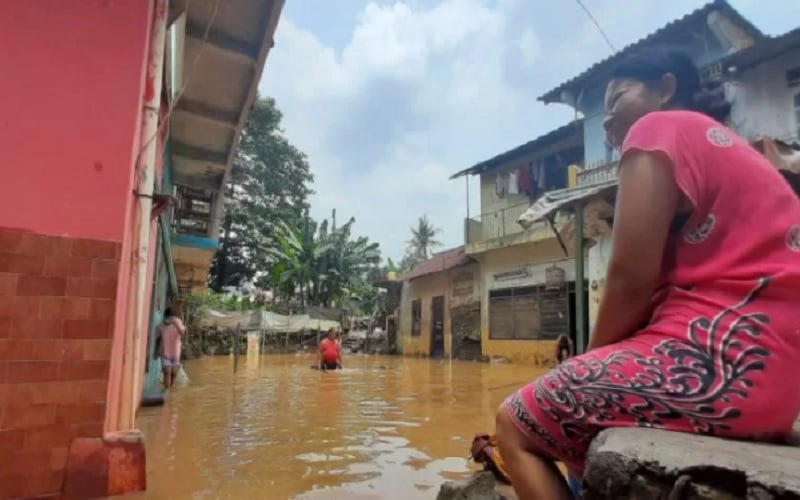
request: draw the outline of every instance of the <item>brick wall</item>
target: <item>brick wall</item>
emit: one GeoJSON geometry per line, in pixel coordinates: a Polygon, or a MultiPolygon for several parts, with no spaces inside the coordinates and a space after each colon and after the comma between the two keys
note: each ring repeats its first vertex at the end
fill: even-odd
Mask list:
{"type": "Polygon", "coordinates": [[[105,411],[119,260],[120,244],[112,242],[47,236],[0,228],[0,465],[0,498],[56,494],[60,492],[70,443],[76,437],[102,437],[105,411]]]}

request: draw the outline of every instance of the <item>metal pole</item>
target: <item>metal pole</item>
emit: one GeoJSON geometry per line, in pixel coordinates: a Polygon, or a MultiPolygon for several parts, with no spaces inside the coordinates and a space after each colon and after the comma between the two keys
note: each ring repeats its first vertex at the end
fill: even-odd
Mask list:
{"type": "Polygon", "coordinates": [[[132,324],[127,325],[124,340],[121,380],[122,406],[117,422],[111,423],[111,430],[125,430],[134,428],[136,413],[141,396],[143,372],[142,345],[148,326],[144,312],[150,287],[147,282],[149,255],[152,250],[149,245],[150,238],[152,205],[158,152],[159,119],[167,23],[167,0],[155,0],[151,36],[148,49],[146,77],[150,90],[144,98],[140,134],[141,148],[136,157],[135,178],[138,182],[133,192],[138,204],[139,213],[132,244],[134,250],[133,271],[131,299],[133,303],[129,311],[132,316],[132,324]]]}
{"type": "Polygon", "coordinates": [[[238,362],[239,340],[240,325],[238,322],[233,332],[233,344],[234,364],[233,368],[235,374],[238,368],[238,362]]]}
{"type": "Polygon", "coordinates": [[[465,175],[466,187],[466,218],[468,219],[470,218],[469,191],[469,175],[465,175]]]}
{"type": "Polygon", "coordinates": [[[585,303],[584,268],[583,206],[580,202],[576,207],[575,214],[575,305],[576,327],[576,353],[581,354],[585,352],[588,344],[588,336],[584,326],[586,324],[587,304],[585,303]]]}

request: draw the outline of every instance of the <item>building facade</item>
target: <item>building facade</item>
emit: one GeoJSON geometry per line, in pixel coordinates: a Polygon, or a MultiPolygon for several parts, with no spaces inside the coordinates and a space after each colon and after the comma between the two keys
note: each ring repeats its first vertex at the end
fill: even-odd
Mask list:
{"type": "Polygon", "coordinates": [[[473,359],[480,358],[480,287],[478,267],[474,261],[466,256],[462,246],[434,255],[400,278],[403,282],[399,312],[399,350],[404,355],[440,358],[473,359]]]}
{"type": "Polygon", "coordinates": [[[546,104],[559,103],[568,105],[583,115],[585,170],[579,176],[579,184],[586,184],[614,178],[617,153],[607,141],[603,126],[605,89],[615,66],[628,55],[647,49],[669,48],[681,50],[691,57],[700,68],[721,60],[726,56],[751,46],[765,37],[760,31],[723,0],[715,0],[669,24],[605,59],[594,64],[580,74],[549,91],[538,99],[546,104]]]}
{"type": "MultiPolygon", "coordinates": [[[[569,105],[584,115],[585,149],[586,161],[584,170],[578,174],[577,187],[555,194],[551,199],[532,207],[527,214],[532,220],[561,212],[572,212],[584,222],[591,207],[602,206],[613,207],[617,153],[607,144],[602,126],[603,112],[603,91],[613,69],[626,55],[650,48],[671,48],[683,51],[690,55],[701,70],[701,78],[705,80],[718,79],[724,83],[725,96],[731,105],[731,113],[727,124],[745,138],[752,140],[766,137],[786,142],[797,141],[800,128],[800,29],[775,37],[767,37],[723,0],[715,0],[592,66],[584,72],[543,95],[540,100],[546,103],[558,102],[569,105]],[[686,37],[690,32],[701,36],[686,37]]],[[[580,224],[579,234],[591,242],[587,252],[588,302],[588,333],[593,326],[603,293],[608,263],[613,245],[610,225],[580,224]]]]}
{"type": "Polygon", "coordinates": [[[513,362],[546,365],[553,360],[555,341],[560,335],[575,335],[574,264],[569,241],[559,240],[549,223],[543,222],[526,229],[518,223],[518,219],[534,201],[549,191],[567,188],[577,182],[577,173],[583,162],[583,122],[578,120],[455,174],[453,178],[468,175],[480,176],[480,216],[465,219],[465,254],[477,261],[481,334],[480,338],[481,354],[486,358],[504,358],[513,362]]]}
{"type": "Polygon", "coordinates": [[[766,137],[790,143],[800,142],[800,27],[780,36],[765,38],[747,49],[733,55],[712,67],[726,79],[726,96],[731,105],[729,125],[743,137],[751,141],[766,137]]]}
{"type": "Polygon", "coordinates": [[[0,465],[0,497],[100,497],[140,490],[145,486],[144,445],[134,423],[144,388],[155,380],[159,369],[153,363],[152,334],[167,304],[177,299],[180,254],[182,228],[172,225],[182,205],[172,208],[174,196],[185,188],[202,187],[213,194],[211,212],[220,214],[222,187],[269,48],[283,2],[228,1],[214,12],[201,3],[161,0],[122,2],[91,0],[56,9],[48,3],[17,0],[0,5],[0,25],[8,48],[0,59],[6,77],[1,82],[7,116],[1,140],[9,174],[0,187],[4,210],[0,210],[0,465]],[[226,32],[237,25],[242,32],[226,32]]]}

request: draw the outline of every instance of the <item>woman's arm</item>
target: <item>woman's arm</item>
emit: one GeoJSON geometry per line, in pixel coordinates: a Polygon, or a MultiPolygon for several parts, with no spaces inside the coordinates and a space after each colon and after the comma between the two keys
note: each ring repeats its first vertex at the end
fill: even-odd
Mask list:
{"type": "Polygon", "coordinates": [[[632,152],[623,156],[619,171],[619,184],[613,230],[613,250],[609,264],[604,295],[599,309],[596,326],[589,345],[589,350],[617,342],[632,335],[649,318],[652,295],[658,282],[670,225],[681,201],[681,195],[671,172],[672,168],[666,156],[656,153],[632,152]]]}

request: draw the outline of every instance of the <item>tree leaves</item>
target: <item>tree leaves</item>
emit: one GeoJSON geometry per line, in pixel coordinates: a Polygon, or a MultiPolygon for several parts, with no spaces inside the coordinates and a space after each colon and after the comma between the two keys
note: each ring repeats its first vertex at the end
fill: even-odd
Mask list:
{"type": "Polygon", "coordinates": [[[441,246],[441,242],[435,239],[436,235],[440,233],[440,229],[434,227],[428,220],[427,216],[423,215],[418,220],[417,226],[411,228],[412,237],[407,243],[407,254],[421,260],[425,260],[431,257],[433,248],[441,246]]]}
{"type": "Polygon", "coordinates": [[[289,143],[280,127],[282,115],[272,98],[257,98],[242,134],[237,154],[225,193],[225,216],[221,230],[219,248],[212,265],[210,276],[210,286],[218,292],[227,286],[236,286],[254,279],[259,271],[272,266],[276,260],[269,249],[275,247],[274,234],[276,226],[280,222],[292,224],[301,219],[308,207],[307,198],[312,192],[310,186],[313,179],[305,154],[289,143]]]}
{"type": "Polygon", "coordinates": [[[298,297],[302,305],[311,304],[326,307],[336,304],[341,304],[342,299],[350,295],[353,288],[372,287],[368,281],[371,272],[381,261],[379,245],[371,242],[365,237],[352,238],[353,218],[341,227],[336,227],[335,213],[330,223],[325,219],[318,225],[307,216],[296,229],[284,223],[279,224],[276,233],[277,246],[273,254],[279,258],[280,266],[273,267],[273,276],[281,272],[279,282],[285,285],[283,292],[290,298],[298,297]],[[291,271],[291,285],[283,278],[287,270],[291,271]]]}

